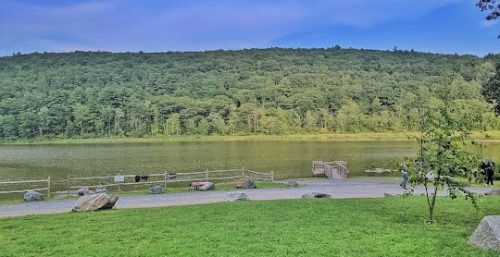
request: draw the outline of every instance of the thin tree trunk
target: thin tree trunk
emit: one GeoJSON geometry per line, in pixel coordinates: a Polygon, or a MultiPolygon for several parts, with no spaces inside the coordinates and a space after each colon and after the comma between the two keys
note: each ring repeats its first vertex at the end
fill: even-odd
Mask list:
{"type": "Polygon", "coordinates": [[[432,219],[433,212],[433,208],[431,204],[431,202],[429,196],[427,184],[427,180],[425,179],[424,185],[425,189],[427,202],[429,211],[429,218],[432,219]]]}
{"type": "Polygon", "coordinates": [[[434,221],[434,215],[435,205],[437,197],[437,189],[438,189],[436,185],[435,184],[434,195],[432,197],[431,207],[432,206],[430,209],[430,215],[429,217],[431,222],[434,221]]]}

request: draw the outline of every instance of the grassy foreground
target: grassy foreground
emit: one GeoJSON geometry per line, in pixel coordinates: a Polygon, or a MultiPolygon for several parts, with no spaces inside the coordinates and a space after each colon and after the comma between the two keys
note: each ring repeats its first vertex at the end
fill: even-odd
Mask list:
{"type": "Polygon", "coordinates": [[[483,216],[500,213],[500,199],[496,197],[487,197],[480,199],[480,210],[475,210],[464,199],[454,200],[440,198],[437,207],[438,224],[424,225],[423,221],[426,215],[424,198],[351,199],[339,200],[327,199],[242,202],[160,208],[117,210],[92,213],[73,213],[0,219],[0,256],[362,256],[476,256],[498,256],[498,252],[479,250],[467,244],[467,240],[483,216]]]}

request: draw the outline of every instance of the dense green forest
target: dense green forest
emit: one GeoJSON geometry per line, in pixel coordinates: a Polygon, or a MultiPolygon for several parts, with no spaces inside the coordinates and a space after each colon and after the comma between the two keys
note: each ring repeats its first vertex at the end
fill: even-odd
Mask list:
{"type": "Polygon", "coordinates": [[[404,131],[414,131],[419,129],[423,115],[431,119],[437,108],[447,108],[455,124],[477,130],[500,129],[500,121],[481,94],[481,86],[495,71],[494,63],[500,60],[500,55],[489,55],[483,58],[467,55],[447,55],[395,50],[386,51],[346,49],[334,47],[325,49],[287,49],[277,48],[228,51],[146,53],[75,52],[71,53],[38,53],[0,58],[0,138],[4,140],[44,137],[101,137],[114,135],[139,137],[152,135],[269,134],[404,131]]]}

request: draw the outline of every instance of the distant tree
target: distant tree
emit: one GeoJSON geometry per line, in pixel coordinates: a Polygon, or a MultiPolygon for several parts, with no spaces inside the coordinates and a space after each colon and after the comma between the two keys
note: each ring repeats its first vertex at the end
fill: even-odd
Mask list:
{"type": "Polygon", "coordinates": [[[304,127],[307,132],[315,132],[315,131],[317,127],[317,119],[313,113],[314,112],[308,111],[306,112],[304,119],[304,127]]]}
{"type": "Polygon", "coordinates": [[[494,104],[496,113],[500,115],[500,64],[497,64],[496,68],[496,72],[494,76],[493,76],[487,81],[483,84],[482,91],[483,96],[485,97],[487,101],[493,104],[494,104]]]}
{"type": "Polygon", "coordinates": [[[212,134],[225,135],[227,128],[225,123],[223,119],[220,114],[216,113],[210,113],[209,117],[208,118],[210,125],[210,133],[212,134]]]}
{"type": "MultiPolygon", "coordinates": [[[[429,108],[429,117],[438,118],[443,107],[465,112],[451,115],[454,126],[471,126],[475,129],[500,129],[500,118],[483,103],[477,102],[482,99],[480,83],[500,56],[492,54],[482,58],[464,55],[446,55],[415,52],[411,54],[398,50],[398,54],[374,50],[343,49],[336,47],[324,49],[256,49],[249,51],[226,51],[191,53],[165,53],[161,54],[133,53],[76,52],[61,54],[28,54],[12,57],[0,57],[0,140],[15,140],[21,138],[61,137],[140,136],[167,134],[171,135],[267,133],[271,134],[348,132],[418,130],[420,108],[429,108]]],[[[491,79],[483,91],[491,103],[498,103],[497,77],[491,79]]]]}
{"type": "Polygon", "coordinates": [[[180,117],[178,113],[175,113],[170,116],[170,117],[167,121],[167,122],[164,126],[164,128],[165,134],[170,135],[180,135],[181,131],[180,117]]]}
{"type": "Polygon", "coordinates": [[[197,126],[197,133],[201,135],[207,135],[209,134],[210,124],[206,118],[204,118],[200,120],[197,126]]]}

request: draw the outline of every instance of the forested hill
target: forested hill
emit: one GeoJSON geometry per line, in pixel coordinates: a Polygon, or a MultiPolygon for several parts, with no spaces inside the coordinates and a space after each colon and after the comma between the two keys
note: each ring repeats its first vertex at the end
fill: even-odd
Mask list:
{"type": "Polygon", "coordinates": [[[0,58],[0,139],[44,137],[98,137],[111,135],[142,136],[161,134],[243,134],[256,133],[271,134],[417,130],[420,122],[419,109],[443,108],[446,103],[456,121],[478,130],[500,128],[500,123],[481,96],[481,84],[494,70],[492,59],[500,60],[495,54],[485,57],[432,54],[409,51],[385,51],[342,49],[337,47],[325,49],[258,49],[235,51],[136,53],[80,52],[18,55],[0,58]]]}

